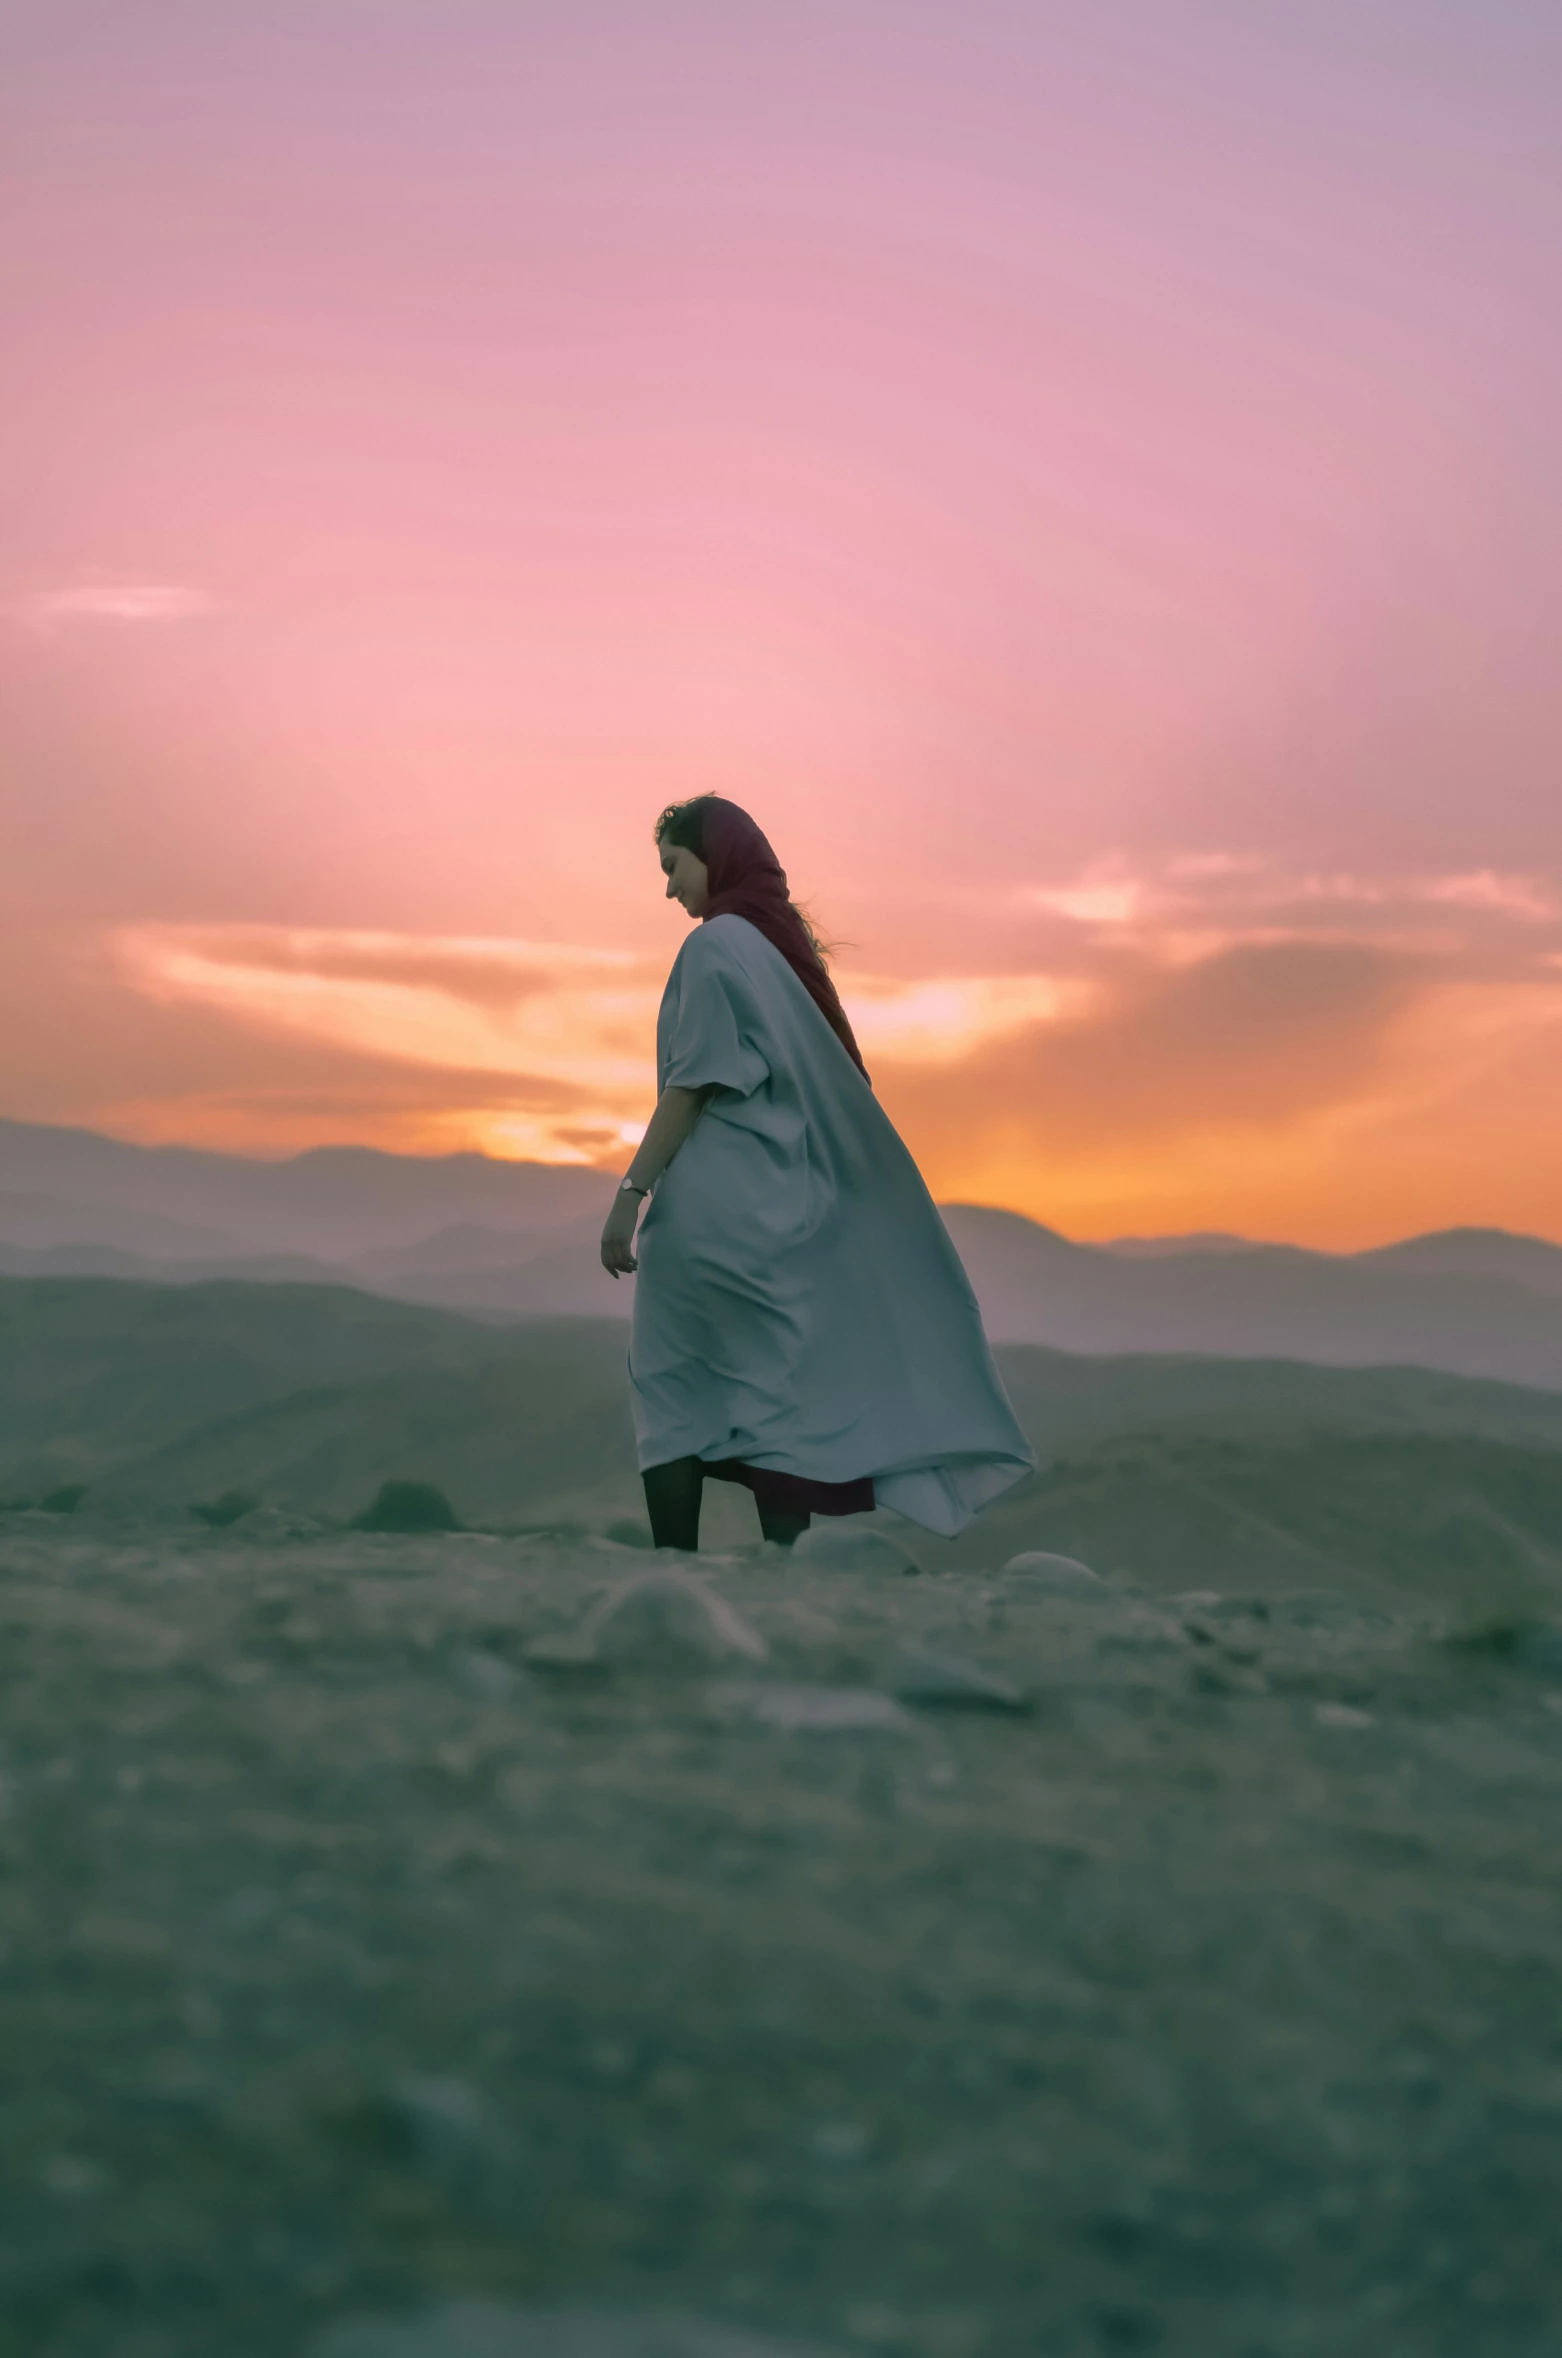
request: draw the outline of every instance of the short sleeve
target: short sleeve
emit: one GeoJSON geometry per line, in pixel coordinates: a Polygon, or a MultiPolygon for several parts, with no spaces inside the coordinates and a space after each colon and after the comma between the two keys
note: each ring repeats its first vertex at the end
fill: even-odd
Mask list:
{"type": "Polygon", "coordinates": [[[748,993],[743,977],[715,956],[686,954],[680,967],[676,1004],[668,1009],[661,1056],[660,1086],[690,1089],[717,1087],[746,1096],[762,1086],[770,1069],[755,1037],[755,1027],[744,1011],[748,993]]]}

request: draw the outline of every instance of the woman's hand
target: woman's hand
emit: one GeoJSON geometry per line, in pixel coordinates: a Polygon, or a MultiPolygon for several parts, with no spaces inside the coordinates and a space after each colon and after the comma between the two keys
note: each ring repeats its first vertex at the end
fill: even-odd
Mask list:
{"type": "Polygon", "coordinates": [[[640,1195],[620,1189],[615,1195],[601,1236],[601,1258],[604,1268],[615,1277],[635,1273],[637,1266],[633,1245],[637,1219],[643,1199],[640,1195]]]}

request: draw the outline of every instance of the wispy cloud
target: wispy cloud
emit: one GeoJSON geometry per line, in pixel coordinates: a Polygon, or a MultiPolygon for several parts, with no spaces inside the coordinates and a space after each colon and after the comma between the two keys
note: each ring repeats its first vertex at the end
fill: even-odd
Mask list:
{"type": "Polygon", "coordinates": [[[1130,958],[1090,1002],[1057,1021],[1032,1025],[947,1066],[883,1059],[877,1076],[883,1097],[941,1197],[1028,1203],[1066,1227],[1099,1234],[1146,1200],[1218,1203],[1229,1225],[1240,1173],[1252,1191],[1382,1100],[1399,1065],[1398,1047],[1437,979],[1430,960],[1365,943],[1241,943],[1184,966],[1130,958]]]}
{"type": "Polygon", "coordinates": [[[1483,869],[1457,872],[1366,875],[1293,866],[1259,855],[1218,853],[1174,857],[1157,866],[1132,869],[1122,861],[1098,863],[1071,880],[1020,888],[1020,902],[1098,939],[1134,937],[1146,945],[1158,940],[1172,953],[1189,934],[1205,952],[1221,941],[1327,938],[1342,931],[1359,932],[1365,914],[1375,932],[1394,922],[1424,925],[1427,913],[1459,911],[1534,925],[1562,921],[1562,881],[1548,875],[1483,869]]]}
{"type": "Polygon", "coordinates": [[[145,927],[122,934],[120,942],[164,971],[209,984],[217,977],[250,976],[269,991],[315,980],[336,984],[386,986],[433,994],[503,1014],[575,977],[644,975],[646,963],[631,952],[563,943],[535,942],[513,937],[419,935],[384,930],[311,928],[280,925],[145,927]]]}
{"type": "Polygon", "coordinates": [[[31,591],[12,601],[9,611],[14,620],[45,629],[78,623],[153,624],[190,619],[215,611],[215,601],[205,592],[187,585],[130,581],[97,581],[31,591]]]}
{"type": "Polygon", "coordinates": [[[1562,898],[1549,882],[1532,876],[1504,874],[1486,869],[1431,879],[1423,885],[1421,897],[1431,903],[1477,910],[1493,910],[1534,922],[1552,922],[1562,915],[1562,898]]]}
{"type": "MultiPolygon", "coordinates": [[[[111,944],[120,971],[139,995],[167,1004],[196,1005],[250,1029],[299,1036],[394,1067],[461,1076],[485,1142],[500,1152],[569,1161],[599,1159],[638,1135],[654,1098],[653,1029],[664,976],[661,961],[595,945],[266,925],[198,926],[148,925],[120,930],[111,944]],[[557,1103],[513,1104],[516,1091],[558,1091],[557,1103]]],[[[906,981],[861,974],[845,982],[845,1001],[868,1054],[937,1068],[1081,1008],[1089,986],[1041,973],[906,981]]]]}
{"type": "Polygon", "coordinates": [[[940,1197],[1024,1206],[1075,1234],[1109,1234],[1123,1227],[1173,1229],[1211,1224],[1267,1234],[1328,1233],[1341,1242],[1470,1219],[1472,1202],[1496,1222],[1551,1229],[1562,1136],[1549,1079],[1562,1046],[1562,953],[1545,930],[1558,919],[1544,879],[1437,877],[1404,880],[1368,899],[1369,880],[1339,879],[1348,889],[1306,892],[1293,875],[1272,908],[1217,911],[1198,901],[1152,928],[1081,934],[1071,964],[1066,943],[1057,944],[1059,974],[1090,986],[1061,996],[1057,1012],[941,1060],[882,1050],[873,1067],[880,1093],[940,1197]]]}
{"type": "Polygon", "coordinates": [[[652,1038],[660,982],[634,954],[582,945],[298,928],[141,926],[121,931],[113,943],[123,972],[138,993],[169,1003],[194,1003],[254,1029],[299,1034],[387,1065],[463,1074],[470,1104],[490,1107],[489,1140],[496,1151],[556,1161],[587,1161],[619,1142],[623,1131],[644,1118],[654,1092],[652,1038]],[[556,1105],[514,1104],[516,1090],[528,1096],[557,1091],[556,1105]]]}
{"type": "Polygon", "coordinates": [[[1043,972],[899,982],[870,976],[840,977],[843,1001],[866,1056],[885,1055],[920,1063],[940,1065],[956,1062],[995,1041],[1078,1010],[1090,987],[1078,981],[1043,972]]]}
{"type": "Polygon", "coordinates": [[[1029,897],[1036,906],[1080,924],[1092,926],[1119,926],[1133,924],[1145,911],[1145,887],[1139,879],[1087,879],[1061,887],[1032,887],[1029,897]]]}
{"type": "MultiPolygon", "coordinates": [[[[1083,1234],[1204,1223],[1294,1230],[1315,1198],[1357,1203],[1368,1167],[1383,1170],[1383,1232],[1404,1219],[1394,1192],[1425,1173],[1425,1218],[1453,1217],[1463,1197],[1423,1145],[1462,1103],[1483,1107],[1470,1151],[1484,1158],[1490,1124],[1510,1102],[1538,1102],[1502,1075],[1539,1072],[1562,1032],[1562,941],[1550,879],[1486,869],[1382,879],[1231,858],[1170,864],[1106,880],[1132,889],[1133,921],[1082,920],[1033,901],[1036,954],[1008,973],[947,971],[899,978],[841,967],[837,976],[880,1095],[941,1197],[1013,1203],[1083,1234]]],[[[248,925],[130,927],[113,938],[116,972],[138,999],[233,1039],[232,1069],[255,1074],[174,1106],[124,1108],[130,1129],[268,1149],[350,1135],[431,1151],[465,1146],[550,1162],[613,1166],[639,1134],[655,1096],[653,1040],[665,958],[597,944],[384,930],[248,925]],[[296,1096],[283,1078],[289,1057],[318,1077],[296,1096]]]]}

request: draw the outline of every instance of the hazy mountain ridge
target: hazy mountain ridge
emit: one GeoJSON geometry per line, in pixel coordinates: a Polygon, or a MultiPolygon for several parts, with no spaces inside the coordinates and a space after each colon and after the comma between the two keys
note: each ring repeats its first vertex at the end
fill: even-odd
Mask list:
{"type": "Polygon", "coordinates": [[[72,1243],[31,1251],[0,1244],[0,1274],[19,1278],[100,1277],[146,1284],[171,1285],[225,1281],[251,1283],[320,1283],[336,1286],[353,1282],[351,1272],[338,1265],[295,1254],[223,1255],[170,1261],[100,1245],[72,1243]]]}
{"type": "MultiPolygon", "coordinates": [[[[135,1148],[85,1132],[0,1122],[0,1269],[20,1277],[75,1273],[179,1284],[213,1279],[356,1286],[395,1298],[460,1309],[488,1321],[543,1315],[625,1319],[634,1289],[604,1278],[595,1244],[612,1179],[592,1170],[495,1161],[479,1155],[407,1158],[359,1148],[328,1149],[270,1164],[182,1148],[135,1148]]],[[[1194,1352],[1226,1357],[1278,1356],[1340,1366],[1418,1365],[1483,1378],[1562,1388],[1562,1246],[1501,1231],[1461,1228],[1340,1256],[1213,1233],[1082,1245],[1014,1212],[957,1203],[943,1208],[995,1341],[1028,1342],[1079,1354],[1194,1352]]]]}
{"type": "MultiPolygon", "coordinates": [[[[1190,1351],[1226,1356],[1282,1356],[1340,1365],[1410,1364],[1535,1385],[1562,1386],[1562,1304],[1550,1286],[1456,1269],[1404,1269],[1380,1253],[1336,1257],[1290,1246],[1254,1246],[1247,1251],[1121,1257],[1104,1248],[1078,1245],[1014,1213],[953,1204],[943,1214],[973,1282],[993,1340],[1033,1340],[1075,1352],[1190,1351]]],[[[1562,1264],[1562,1251],[1539,1240],[1513,1239],[1515,1247],[1533,1248],[1533,1265],[1544,1275],[1562,1264]]]]}
{"type": "MultiPolygon", "coordinates": [[[[502,1230],[538,1230],[576,1218],[608,1188],[603,1175],[574,1167],[505,1161],[473,1153],[436,1157],[403,1156],[363,1147],[326,1147],[272,1162],[183,1147],[141,1147],[82,1130],[0,1121],[0,1190],[76,1202],[85,1211],[117,1219],[135,1213],[201,1231],[200,1254],[225,1247],[235,1253],[294,1252],[334,1261],[416,1240],[443,1226],[469,1219],[502,1230]]],[[[93,1235],[72,1241],[119,1243],[120,1237],[93,1235]]],[[[0,1200],[0,1234],[21,1243],[6,1227],[0,1200]]]]}
{"type": "Polygon", "coordinates": [[[1359,1265],[1372,1265],[1416,1272],[1501,1277],[1549,1294],[1562,1296],[1562,1248],[1543,1240],[1495,1229],[1463,1227],[1414,1237],[1353,1256],[1359,1265]]]}
{"type": "Polygon", "coordinates": [[[0,1193],[0,1231],[9,1246],[23,1252],[41,1253],[86,1242],[122,1254],[176,1261],[190,1255],[218,1257],[234,1250],[233,1239],[214,1228],[170,1218],[130,1205],[37,1190],[14,1189],[0,1193]]]}

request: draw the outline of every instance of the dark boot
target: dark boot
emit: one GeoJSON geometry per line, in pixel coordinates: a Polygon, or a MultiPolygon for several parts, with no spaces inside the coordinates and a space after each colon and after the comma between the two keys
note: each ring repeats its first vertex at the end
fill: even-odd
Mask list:
{"type": "Polygon", "coordinates": [[[701,1460],[691,1455],[643,1471],[642,1479],[654,1546],[697,1552],[704,1475],[701,1460]]]}
{"type": "Polygon", "coordinates": [[[807,1511],[768,1509],[761,1505],[758,1512],[764,1540],[789,1548],[810,1527],[811,1517],[807,1511]]]}

